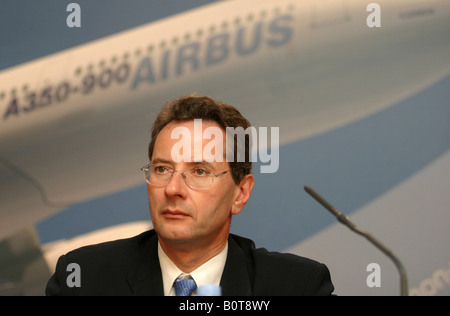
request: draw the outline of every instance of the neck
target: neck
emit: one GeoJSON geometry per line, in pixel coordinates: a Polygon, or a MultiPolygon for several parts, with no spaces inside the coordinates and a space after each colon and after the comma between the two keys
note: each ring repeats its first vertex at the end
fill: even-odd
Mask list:
{"type": "Polygon", "coordinates": [[[159,240],[161,247],[165,253],[178,268],[185,273],[190,273],[220,253],[224,248],[227,242],[228,236],[227,234],[226,238],[221,238],[212,243],[211,242],[206,245],[197,243],[196,244],[188,243],[184,244],[167,242],[163,238],[159,238],[159,240]]]}

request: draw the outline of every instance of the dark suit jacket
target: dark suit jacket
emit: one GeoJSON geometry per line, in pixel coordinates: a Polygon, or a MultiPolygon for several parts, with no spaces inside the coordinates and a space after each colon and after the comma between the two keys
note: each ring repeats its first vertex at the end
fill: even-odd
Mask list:
{"type": "MultiPolygon", "coordinates": [[[[46,289],[46,295],[163,295],[163,287],[161,271],[157,251],[157,235],[153,229],[131,238],[84,247],[74,250],[59,258],[54,275],[49,280],[46,289]],[[73,270],[66,271],[69,263],[75,263],[79,265],[81,282],[80,287],[68,287],[66,281],[73,270]]],[[[235,296],[316,295],[330,295],[334,290],[329,271],[325,265],[309,259],[290,254],[270,252],[262,248],[256,249],[254,243],[248,239],[230,234],[229,239],[228,255],[221,280],[222,291],[224,296],[235,296]]]]}

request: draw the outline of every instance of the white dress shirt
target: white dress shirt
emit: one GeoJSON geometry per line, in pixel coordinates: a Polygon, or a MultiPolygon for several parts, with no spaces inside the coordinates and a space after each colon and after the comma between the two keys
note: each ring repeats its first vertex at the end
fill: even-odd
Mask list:
{"type": "MultiPolygon", "coordinates": [[[[189,273],[196,283],[198,288],[203,285],[219,285],[226,261],[228,249],[228,241],[223,250],[215,256],[190,273],[189,273]]],[[[173,284],[176,278],[185,273],[176,266],[166,254],[158,242],[158,253],[162,276],[164,291],[164,296],[175,296],[175,291],[173,284]]]]}

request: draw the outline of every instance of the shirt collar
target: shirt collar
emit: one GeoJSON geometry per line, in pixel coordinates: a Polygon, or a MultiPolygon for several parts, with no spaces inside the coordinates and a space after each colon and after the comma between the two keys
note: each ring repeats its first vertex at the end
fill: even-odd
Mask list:
{"type": "MultiPolygon", "coordinates": [[[[224,248],[219,254],[212,258],[190,273],[191,277],[195,280],[197,287],[204,285],[220,285],[222,275],[227,257],[228,249],[228,240],[224,248]]],[[[164,296],[172,296],[176,294],[173,287],[173,283],[178,276],[184,272],[179,269],[166,254],[158,241],[158,254],[162,275],[164,291],[164,296]]]]}

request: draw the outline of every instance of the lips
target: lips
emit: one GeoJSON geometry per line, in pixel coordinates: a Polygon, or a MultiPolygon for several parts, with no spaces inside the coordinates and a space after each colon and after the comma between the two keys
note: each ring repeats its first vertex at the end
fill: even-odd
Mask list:
{"type": "Polygon", "coordinates": [[[183,212],[178,210],[173,210],[167,209],[163,211],[162,214],[165,218],[172,219],[180,219],[188,217],[189,215],[183,212]]]}

